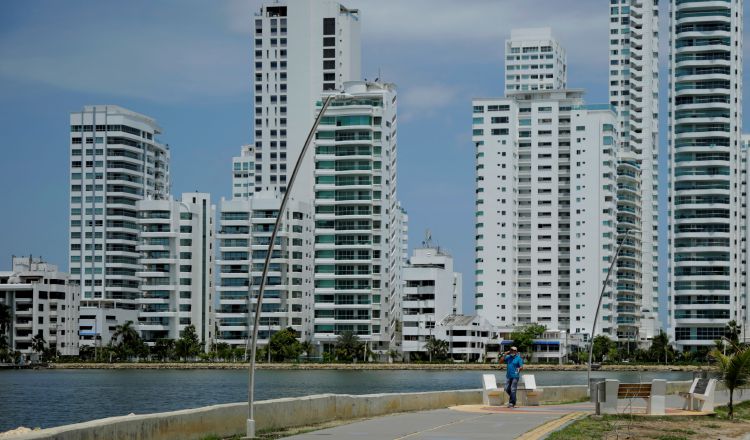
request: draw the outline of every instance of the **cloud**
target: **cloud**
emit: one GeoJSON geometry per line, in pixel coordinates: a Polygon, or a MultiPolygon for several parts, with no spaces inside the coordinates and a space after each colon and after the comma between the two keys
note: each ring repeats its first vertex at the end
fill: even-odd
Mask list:
{"type": "Polygon", "coordinates": [[[95,3],[70,11],[65,4],[56,5],[61,10],[52,10],[38,17],[19,15],[17,21],[4,31],[0,46],[0,76],[18,80],[37,82],[77,92],[98,93],[166,102],[176,102],[210,96],[231,96],[250,91],[250,64],[249,41],[245,36],[228,34],[223,16],[211,10],[197,13],[186,4],[165,2],[160,4],[149,4],[148,12],[144,14],[120,9],[115,13],[104,3],[95,3]],[[99,14],[86,10],[92,8],[99,14]]]}
{"type": "Polygon", "coordinates": [[[419,117],[425,118],[437,114],[440,110],[453,105],[461,98],[461,91],[459,87],[446,84],[440,84],[434,83],[423,85],[419,84],[404,88],[399,98],[400,112],[400,118],[402,122],[419,117]]]}

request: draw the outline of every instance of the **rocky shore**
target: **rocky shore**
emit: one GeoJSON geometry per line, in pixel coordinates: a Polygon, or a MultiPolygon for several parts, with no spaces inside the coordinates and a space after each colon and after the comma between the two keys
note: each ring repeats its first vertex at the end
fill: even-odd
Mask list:
{"type": "MultiPolygon", "coordinates": [[[[408,363],[364,363],[350,364],[328,363],[260,363],[255,366],[260,370],[481,370],[498,369],[498,364],[458,363],[446,364],[408,363]]],[[[232,369],[239,370],[249,368],[247,363],[215,362],[134,362],[130,363],[50,363],[47,368],[56,369],[220,369],[232,369]]],[[[601,365],[598,371],[675,371],[688,372],[704,370],[710,367],[695,365],[661,365],[647,364],[643,365],[629,364],[601,365]]],[[[525,371],[586,371],[586,365],[526,364],[525,371]]]]}

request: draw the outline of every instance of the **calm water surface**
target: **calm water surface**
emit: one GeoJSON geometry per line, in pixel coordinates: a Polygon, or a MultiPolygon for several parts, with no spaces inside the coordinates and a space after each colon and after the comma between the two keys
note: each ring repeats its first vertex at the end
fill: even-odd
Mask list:
{"type": "MultiPolygon", "coordinates": [[[[247,400],[247,371],[236,370],[0,370],[0,432],[20,426],[35,427],[49,427],[132,413],[149,413],[191,408],[221,403],[241,402],[247,400]]],[[[256,394],[258,400],[326,393],[357,394],[464,389],[480,388],[482,371],[257,371],[256,394]]],[[[671,381],[692,379],[692,373],[676,372],[593,372],[592,377],[617,378],[626,382],[649,381],[654,378],[663,378],[671,381]]],[[[538,385],[586,384],[586,372],[537,372],[535,374],[538,385]]],[[[503,372],[493,371],[502,377],[503,372]]]]}

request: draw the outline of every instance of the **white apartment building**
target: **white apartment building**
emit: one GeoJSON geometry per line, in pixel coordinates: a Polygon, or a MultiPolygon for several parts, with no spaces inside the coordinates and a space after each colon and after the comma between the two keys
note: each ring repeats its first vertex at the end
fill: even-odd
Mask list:
{"type": "Polygon", "coordinates": [[[670,17],[670,104],[669,161],[670,166],[669,209],[669,317],[670,335],[679,349],[694,349],[701,346],[710,346],[725,334],[725,326],[728,321],[746,322],[746,292],[742,285],[741,204],[740,138],[742,131],[742,64],[743,20],[742,1],[688,1],[672,0],[670,17]]]}
{"type": "Polygon", "coordinates": [[[403,270],[405,284],[401,304],[401,315],[403,330],[402,351],[405,359],[411,359],[415,352],[426,353],[425,344],[429,339],[437,337],[436,325],[450,315],[461,314],[462,292],[462,275],[453,270],[453,258],[443,250],[429,244],[425,247],[415,249],[409,263],[403,270]]]}
{"type": "Polygon", "coordinates": [[[518,91],[551,90],[565,89],[567,85],[567,58],[566,51],[553,36],[550,28],[512,29],[510,39],[506,40],[505,47],[505,88],[506,94],[518,91]]]}
{"type": "MultiPolygon", "coordinates": [[[[221,201],[218,237],[219,255],[217,262],[219,281],[217,289],[220,305],[216,315],[218,330],[216,343],[224,342],[236,347],[248,346],[248,337],[251,333],[264,262],[266,258],[271,235],[281,202],[281,196],[270,192],[259,192],[248,198],[237,198],[221,201]]],[[[310,204],[289,199],[272,256],[264,292],[259,328],[258,341],[259,346],[267,345],[272,333],[291,327],[299,333],[302,342],[311,338],[313,292],[312,281],[313,229],[312,208],[310,204]]]]}
{"type": "MultiPolygon", "coordinates": [[[[609,106],[584,106],[580,90],[555,90],[511,94],[506,98],[480,98],[473,101],[473,139],[476,149],[476,312],[492,324],[503,327],[539,323],[551,330],[564,330],[585,335],[590,334],[597,302],[607,269],[615,251],[617,181],[616,170],[617,139],[615,114],[609,106]]],[[[612,290],[614,283],[610,280],[597,331],[613,335],[612,290]]]]}
{"type": "Polygon", "coordinates": [[[408,263],[409,256],[408,251],[408,214],[399,201],[397,201],[394,221],[390,233],[390,242],[392,245],[392,253],[394,257],[390,261],[391,266],[389,270],[391,277],[390,285],[393,292],[389,306],[389,320],[388,329],[390,333],[390,347],[389,351],[401,352],[402,340],[402,307],[403,293],[405,285],[404,270],[408,263]]]}
{"type": "Polygon", "coordinates": [[[391,259],[401,257],[400,239],[395,244],[390,237],[392,228],[397,227],[396,164],[396,90],[393,84],[377,82],[356,81],[345,83],[344,90],[349,98],[337,98],[327,110],[316,133],[314,162],[315,184],[315,297],[314,336],[324,350],[330,349],[341,331],[353,331],[376,353],[387,357],[391,333],[388,328],[390,304],[398,298],[398,286],[390,284],[391,259]]]}
{"type": "Polygon", "coordinates": [[[240,156],[233,157],[232,162],[232,198],[246,198],[253,195],[255,186],[255,162],[254,145],[242,145],[240,156]]]}
{"type": "Polygon", "coordinates": [[[137,249],[141,254],[140,261],[141,267],[138,272],[142,293],[138,299],[139,311],[137,327],[146,343],[152,346],[158,339],[179,339],[183,330],[189,325],[193,325],[199,338],[204,344],[204,349],[208,351],[214,336],[213,314],[214,310],[214,250],[215,208],[208,193],[183,193],[181,200],[140,200],[136,205],[140,230],[140,239],[137,249]]]}
{"type": "Polygon", "coordinates": [[[633,227],[640,232],[634,236],[632,249],[624,248],[617,272],[618,285],[627,290],[618,289],[619,309],[631,312],[628,317],[621,315],[616,336],[619,340],[645,341],[652,338],[659,327],[658,320],[658,168],[659,136],[658,132],[659,94],[658,60],[659,40],[658,26],[659,14],[658,0],[611,0],[610,5],[610,17],[609,86],[610,102],[616,109],[618,116],[618,130],[620,141],[618,170],[623,181],[618,192],[618,217],[625,220],[618,228],[622,232],[633,227]],[[630,186],[636,186],[637,190],[631,192],[630,186]]]}
{"type": "Polygon", "coordinates": [[[38,258],[13,256],[12,261],[12,271],[0,271],[0,303],[9,307],[11,316],[10,327],[7,333],[11,351],[18,351],[27,356],[33,354],[32,339],[40,334],[48,347],[53,347],[63,356],[79,355],[79,343],[78,326],[80,295],[80,287],[72,282],[68,274],[59,271],[57,266],[45,262],[38,258]]]}
{"type": "Polygon", "coordinates": [[[115,105],[94,105],[70,114],[70,246],[69,251],[71,283],[74,279],[81,287],[81,344],[92,345],[99,340],[104,344],[108,343],[116,326],[127,321],[137,322],[140,290],[138,241],[139,237],[136,203],[146,198],[163,199],[170,193],[169,148],[158,141],[161,129],[153,119],[115,105]]]}
{"type": "MultiPolygon", "coordinates": [[[[253,185],[246,188],[249,194],[266,190],[284,192],[293,166],[316,115],[315,105],[324,90],[341,90],[345,81],[360,79],[360,31],[359,12],[331,0],[285,0],[265,3],[254,17],[253,63],[254,103],[254,168],[253,185]]],[[[312,168],[311,156],[306,159],[310,165],[303,166],[298,177],[295,193],[300,200],[312,199],[312,168]]]]}

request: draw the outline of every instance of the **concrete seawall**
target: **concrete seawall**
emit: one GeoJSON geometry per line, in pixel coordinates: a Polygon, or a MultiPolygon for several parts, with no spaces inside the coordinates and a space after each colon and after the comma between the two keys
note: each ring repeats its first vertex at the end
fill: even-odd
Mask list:
{"type": "MultiPolygon", "coordinates": [[[[248,410],[247,403],[232,403],[170,412],[114,417],[36,431],[12,437],[13,440],[49,439],[60,440],[199,440],[211,435],[226,437],[245,433],[248,410]]],[[[482,390],[457,390],[430,392],[359,395],[324,394],[303,397],[268,400],[256,403],[256,429],[261,431],[312,425],[333,421],[372,417],[401,412],[436,409],[459,405],[480,404],[482,400],[482,390]]],[[[586,398],[587,392],[585,385],[543,387],[541,403],[554,403],[578,401],[586,398]]],[[[688,390],[691,381],[668,382],[668,394],[688,390]]]]}

